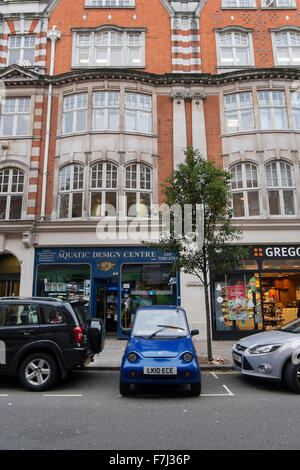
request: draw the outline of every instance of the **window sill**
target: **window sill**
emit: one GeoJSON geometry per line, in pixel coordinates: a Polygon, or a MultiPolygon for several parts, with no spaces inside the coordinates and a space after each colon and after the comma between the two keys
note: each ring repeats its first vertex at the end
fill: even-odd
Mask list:
{"type": "Polygon", "coordinates": [[[71,66],[71,70],[95,70],[100,70],[104,69],[104,70],[108,69],[115,70],[121,70],[126,69],[135,70],[146,69],[146,64],[141,64],[143,65],[122,65],[118,66],[106,65],[100,65],[96,66],[96,65],[83,66],[77,65],[73,65],[71,66]]]}
{"type": "Polygon", "coordinates": [[[300,129],[297,130],[293,129],[257,129],[251,130],[246,130],[230,132],[221,134],[220,138],[227,137],[238,136],[242,135],[257,134],[262,133],[260,134],[273,133],[271,134],[278,133],[300,133],[300,129]]]}
{"type": "Polygon", "coordinates": [[[238,7],[221,7],[221,10],[258,10],[258,7],[257,6],[253,7],[254,6],[250,7],[242,7],[236,6],[238,7]]]}
{"type": "Polygon", "coordinates": [[[262,5],[261,10],[297,10],[297,6],[291,6],[281,7],[277,6],[273,7],[263,7],[262,5]]]}
{"type": "Polygon", "coordinates": [[[99,134],[101,135],[105,134],[118,135],[132,135],[145,137],[154,138],[158,138],[158,134],[149,133],[145,133],[137,131],[129,131],[123,130],[125,131],[102,130],[104,131],[88,131],[76,132],[65,134],[63,134],[55,136],[55,139],[62,139],[71,137],[75,137],[87,135],[95,135],[99,134]]]}

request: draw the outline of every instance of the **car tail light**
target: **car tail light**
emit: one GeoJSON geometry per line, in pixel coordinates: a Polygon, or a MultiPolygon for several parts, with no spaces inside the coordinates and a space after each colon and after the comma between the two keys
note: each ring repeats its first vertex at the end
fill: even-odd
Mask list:
{"type": "Polygon", "coordinates": [[[78,326],[74,328],[73,331],[75,342],[78,344],[82,344],[83,342],[83,328],[82,326],[78,326]]]}

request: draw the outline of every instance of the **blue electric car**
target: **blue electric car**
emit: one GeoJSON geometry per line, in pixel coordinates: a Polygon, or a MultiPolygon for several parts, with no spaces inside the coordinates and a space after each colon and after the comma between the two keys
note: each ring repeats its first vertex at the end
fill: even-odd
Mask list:
{"type": "Polygon", "coordinates": [[[190,332],[185,312],[182,308],[174,306],[151,306],[139,308],[136,313],[130,338],[128,341],[122,361],[120,376],[120,394],[125,395],[131,394],[131,385],[146,384],[172,385],[189,384],[192,396],[198,396],[201,392],[201,381],[200,370],[194,346],[191,337],[200,333],[197,329],[190,332]]]}

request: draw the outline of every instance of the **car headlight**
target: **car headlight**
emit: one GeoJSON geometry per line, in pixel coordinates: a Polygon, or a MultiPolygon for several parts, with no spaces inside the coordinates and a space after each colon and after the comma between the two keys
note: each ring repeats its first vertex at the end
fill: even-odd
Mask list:
{"type": "Polygon", "coordinates": [[[132,352],[130,352],[127,356],[128,361],[133,363],[134,362],[138,359],[138,355],[136,353],[132,352]]]}
{"type": "Polygon", "coordinates": [[[269,344],[267,345],[259,345],[249,349],[249,353],[252,354],[264,354],[273,352],[277,350],[284,345],[280,344],[269,344]]]}
{"type": "Polygon", "coordinates": [[[193,359],[193,355],[190,353],[184,353],[182,357],[182,359],[186,362],[191,362],[193,359]]]}

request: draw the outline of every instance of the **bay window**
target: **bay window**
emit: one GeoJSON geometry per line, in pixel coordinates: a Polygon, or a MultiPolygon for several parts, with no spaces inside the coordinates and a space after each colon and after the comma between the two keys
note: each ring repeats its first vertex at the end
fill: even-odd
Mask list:
{"type": "Polygon", "coordinates": [[[253,115],[253,111],[252,96],[250,92],[240,93],[227,95],[224,97],[224,101],[226,124],[226,128],[227,132],[233,132],[237,131],[250,130],[254,128],[253,115]]]}
{"type": "Polygon", "coordinates": [[[133,131],[145,133],[152,133],[152,100],[151,96],[142,94],[134,93],[126,93],[125,112],[125,130],[129,131],[133,131]]]}
{"type": "Polygon", "coordinates": [[[279,130],[287,128],[287,116],[286,107],[285,96],[283,91],[258,91],[258,100],[260,120],[261,129],[277,129],[279,130]]]}
{"type": "Polygon", "coordinates": [[[232,176],[231,184],[232,188],[232,196],[234,217],[251,217],[260,215],[260,205],[258,183],[258,173],[256,165],[248,163],[240,163],[235,165],[230,169],[232,176]]]}
{"type": "Polygon", "coordinates": [[[119,130],[119,124],[120,102],[120,92],[95,92],[93,95],[93,130],[119,130]]]}
{"type": "Polygon", "coordinates": [[[125,180],[126,202],[126,215],[129,217],[149,217],[150,215],[152,194],[152,171],[147,165],[139,163],[129,164],[125,169],[125,180]]]}
{"type": "Polygon", "coordinates": [[[117,166],[111,163],[105,162],[96,164],[91,167],[90,180],[90,215],[93,217],[103,217],[107,215],[116,215],[117,206],[118,174],[118,170],[117,166]],[[114,214],[111,213],[113,208],[114,214]]]}
{"type": "Polygon", "coordinates": [[[60,183],[59,188],[60,192],[59,197],[59,219],[65,219],[78,218],[82,217],[84,185],[84,168],[80,165],[69,165],[60,170],[60,183]]]}
{"type": "Polygon", "coordinates": [[[63,133],[65,134],[83,131],[85,131],[87,127],[87,93],[78,94],[65,96],[64,100],[63,115],[63,133]]]}
{"type": "Polygon", "coordinates": [[[269,211],[270,215],[295,215],[294,194],[294,189],[293,168],[289,163],[282,161],[275,161],[266,165],[267,189],[268,193],[269,211]]]}

